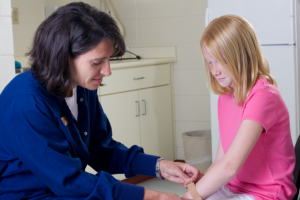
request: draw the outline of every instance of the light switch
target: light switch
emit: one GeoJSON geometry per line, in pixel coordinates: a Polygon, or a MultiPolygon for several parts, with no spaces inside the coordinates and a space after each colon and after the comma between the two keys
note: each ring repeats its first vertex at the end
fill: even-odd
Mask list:
{"type": "Polygon", "coordinates": [[[18,8],[15,8],[14,6],[12,13],[12,20],[13,24],[19,24],[19,15],[18,8]]]}

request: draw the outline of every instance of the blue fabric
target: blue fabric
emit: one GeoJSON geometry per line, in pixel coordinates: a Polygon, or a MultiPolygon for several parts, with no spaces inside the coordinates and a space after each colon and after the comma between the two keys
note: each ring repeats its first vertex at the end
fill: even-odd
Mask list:
{"type": "Polygon", "coordinates": [[[139,200],[143,199],[144,191],[142,187],[124,183],[113,178],[110,174],[125,173],[126,177],[130,177],[139,174],[155,176],[155,164],[158,157],[144,154],[142,147],[134,146],[128,148],[112,139],[112,130],[109,122],[98,100],[97,91],[91,91],[77,86],[78,122],[74,119],[65,101],[62,101],[55,96],[49,94],[41,84],[28,71],[15,77],[6,87],[0,95],[0,199],[70,199],[77,200],[106,199],[139,200]],[[84,172],[88,164],[99,173],[94,175],[84,172]],[[60,118],[64,117],[69,121],[66,127],[60,118]]]}

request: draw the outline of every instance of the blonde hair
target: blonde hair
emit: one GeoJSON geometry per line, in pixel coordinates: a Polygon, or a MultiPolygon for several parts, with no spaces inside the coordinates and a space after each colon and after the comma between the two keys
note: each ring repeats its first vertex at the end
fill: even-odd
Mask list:
{"type": "Polygon", "coordinates": [[[220,62],[224,69],[233,80],[232,88],[230,87],[221,87],[215,78],[210,72],[208,64],[204,58],[204,61],[208,87],[216,94],[220,95],[232,93],[236,102],[239,107],[243,105],[250,91],[256,82],[258,78],[267,78],[271,84],[277,86],[275,79],[271,76],[267,60],[263,54],[252,25],[247,21],[241,17],[233,15],[225,15],[213,20],[208,26],[204,32],[200,42],[202,53],[205,51],[205,47],[209,48],[216,59],[220,62]]]}

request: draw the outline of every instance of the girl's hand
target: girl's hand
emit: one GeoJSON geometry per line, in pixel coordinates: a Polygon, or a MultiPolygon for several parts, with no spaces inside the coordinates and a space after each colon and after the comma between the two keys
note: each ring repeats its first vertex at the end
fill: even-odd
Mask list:
{"type": "Polygon", "coordinates": [[[171,193],[165,193],[152,190],[146,189],[145,190],[144,196],[143,200],[188,200],[186,199],[178,196],[178,195],[171,193]]]}
{"type": "Polygon", "coordinates": [[[192,197],[189,191],[187,191],[183,196],[182,194],[182,198],[188,199],[192,199],[192,197]]]}
{"type": "Polygon", "coordinates": [[[202,178],[203,174],[196,168],[190,164],[187,163],[173,162],[165,160],[161,160],[160,165],[160,172],[163,177],[173,182],[177,183],[186,185],[187,182],[198,182],[199,179],[202,178]]]}

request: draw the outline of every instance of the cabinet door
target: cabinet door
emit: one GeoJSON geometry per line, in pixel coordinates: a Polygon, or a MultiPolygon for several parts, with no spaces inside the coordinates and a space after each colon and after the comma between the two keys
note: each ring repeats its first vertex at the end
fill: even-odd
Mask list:
{"type": "Polygon", "coordinates": [[[141,90],[139,92],[139,98],[141,105],[140,127],[141,131],[141,145],[144,149],[145,153],[155,155],[157,155],[169,160],[174,160],[173,143],[172,120],[171,90],[170,84],[169,86],[164,86],[153,88],[141,90]]]}
{"type": "MultiPolygon", "coordinates": [[[[132,92],[128,92],[110,95],[103,96],[99,97],[102,106],[111,124],[113,136],[113,139],[123,144],[128,147],[131,147],[132,145],[136,145],[140,146],[140,134],[139,125],[140,121],[139,116],[139,109],[138,94],[137,90],[132,92]]],[[[126,178],[123,174],[116,174],[112,175],[117,179],[122,180],[126,178]]]]}
{"type": "Polygon", "coordinates": [[[128,92],[115,94],[111,95],[101,96],[100,99],[101,104],[111,124],[113,136],[113,139],[122,143],[127,147],[131,147],[132,145],[136,145],[140,146],[139,116],[137,116],[139,111],[138,103],[138,94],[137,90],[132,92],[128,92]]]}

